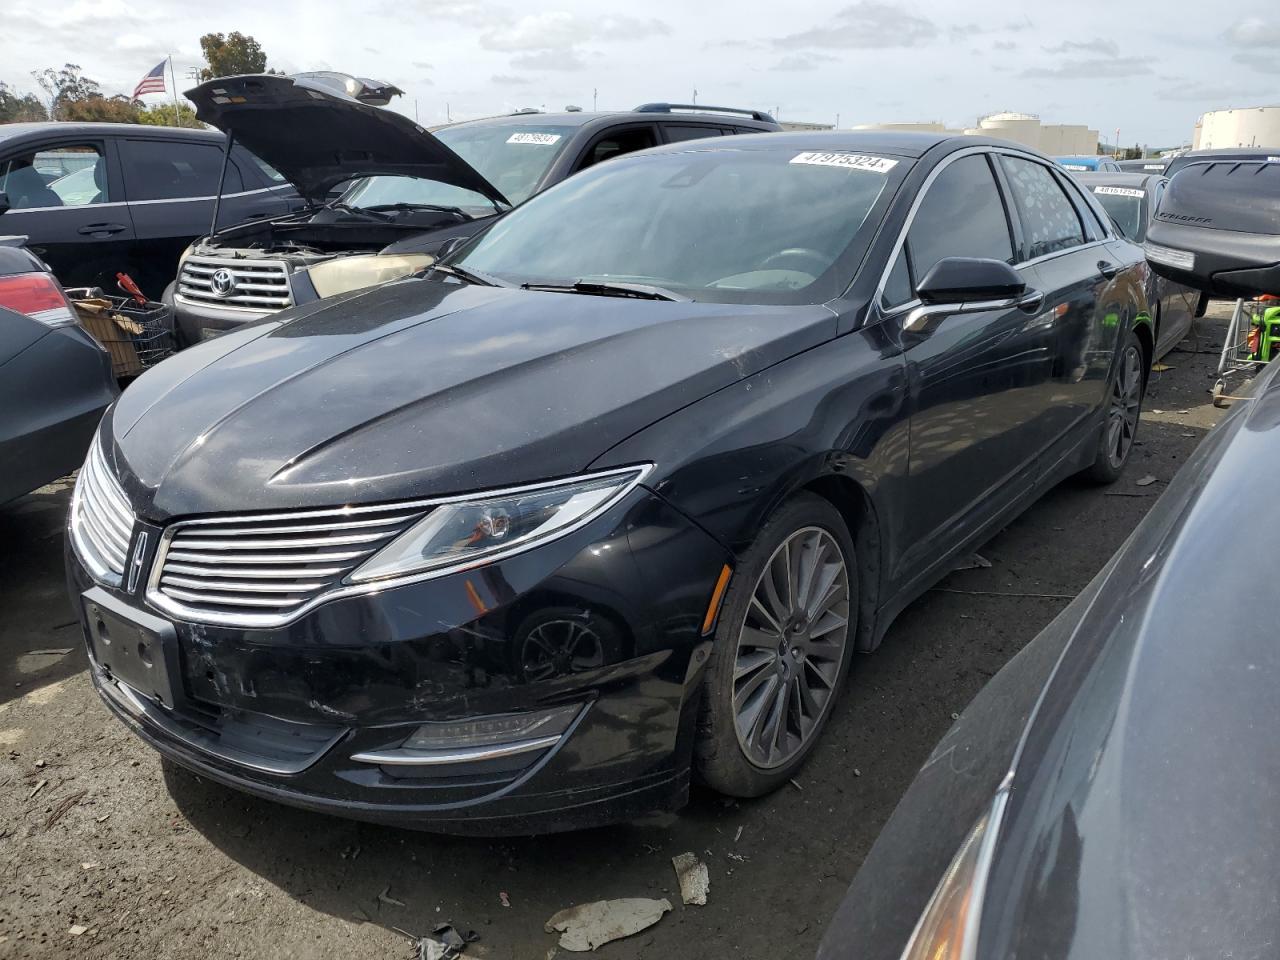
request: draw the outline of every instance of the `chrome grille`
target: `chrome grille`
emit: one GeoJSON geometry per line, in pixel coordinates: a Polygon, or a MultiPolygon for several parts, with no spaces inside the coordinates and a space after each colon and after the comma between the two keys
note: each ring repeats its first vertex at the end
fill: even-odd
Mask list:
{"type": "Polygon", "coordinates": [[[263,312],[271,312],[289,307],[293,303],[286,264],[282,261],[202,257],[193,255],[183,261],[178,281],[177,297],[187,301],[223,307],[235,307],[263,312]],[[225,270],[233,285],[228,293],[220,293],[215,291],[214,274],[225,270]]]}
{"type": "Polygon", "coordinates": [[[123,575],[134,519],[128,500],[111,473],[102,454],[100,442],[95,438],[85,463],[78,475],[72,502],[70,526],[73,544],[77,554],[96,580],[118,586],[123,575]]]}
{"type": "Polygon", "coordinates": [[[429,508],[419,504],[298,512],[251,517],[241,516],[179,522],[165,534],[148,595],[153,604],[179,617],[204,622],[265,626],[282,624],[337,585],[362,562],[425,514],[429,508]]]}

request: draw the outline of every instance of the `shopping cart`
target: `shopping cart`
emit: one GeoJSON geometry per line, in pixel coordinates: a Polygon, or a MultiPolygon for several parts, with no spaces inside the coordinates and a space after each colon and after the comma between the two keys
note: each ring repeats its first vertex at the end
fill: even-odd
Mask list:
{"type": "Polygon", "coordinates": [[[1216,407],[1226,407],[1236,398],[1227,390],[1230,377],[1251,375],[1275,357],[1280,357],[1280,299],[1273,295],[1266,295],[1254,300],[1237,299],[1222,349],[1217,372],[1218,376],[1213,388],[1213,402],[1216,407]]]}
{"type": "Polygon", "coordinates": [[[79,288],[66,291],[77,311],[82,325],[102,344],[111,357],[113,372],[118,379],[132,378],[176,352],[172,310],[164,304],[151,301],[139,302],[138,297],[106,294],[99,288],[79,288]]]}

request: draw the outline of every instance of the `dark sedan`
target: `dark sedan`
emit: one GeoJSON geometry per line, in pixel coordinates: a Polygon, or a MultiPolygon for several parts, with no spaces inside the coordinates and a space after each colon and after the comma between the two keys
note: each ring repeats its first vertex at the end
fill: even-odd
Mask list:
{"type": "MultiPolygon", "coordinates": [[[[1075,175],[1078,181],[1090,190],[1126,236],[1136,244],[1145,242],[1148,226],[1169,181],[1162,176],[1127,173],[1082,173],[1075,175]]],[[[1147,295],[1156,331],[1155,358],[1163,357],[1187,335],[1195,318],[1203,314],[1208,301],[1198,290],[1160,276],[1153,270],[1149,276],[1147,295]]]]}
{"type": "Polygon", "coordinates": [[[424,275],[306,305],[203,344],[141,376],[104,420],[72,505],[67,564],[99,691],[113,712],[167,757],[214,780],[301,807],[442,830],[516,832],[587,826],[685,802],[691,772],[733,796],[758,796],[793,777],[829,719],[854,651],[875,648],[894,616],[968,551],[1064,477],[1083,471],[1104,482],[1120,475],[1131,450],[1153,340],[1145,297],[1146,263],[1084,190],[1050,161],[1011,144],[956,137],[795,133],[676,144],[603,163],[527,201],[424,275]]]}
{"type": "Polygon", "coordinates": [[[1275,640],[1274,604],[1266,577],[1252,576],[1274,553],[1274,528],[1237,522],[1241,504],[1270,503],[1280,465],[1280,370],[1274,362],[1257,383],[1253,401],[1240,404],[1210,433],[1142,524],[1083,593],[987,685],[934,750],[864,862],[819,949],[821,960],[968,960],[975,957],[1096,958],[1273,958],[1280,935],[1276,872],[1280,857],[1280,766],[1274,744],[1280,708],[1280,653],[1275,640]]]}
{"type": "Polygon", "coordinates": [[[118,393],[107,351],[82,328],[59,283],[40,260],[22,246],[21,239],[0,237],[0,505],[74,471],[81,464],[103,413],[118,393]]]}

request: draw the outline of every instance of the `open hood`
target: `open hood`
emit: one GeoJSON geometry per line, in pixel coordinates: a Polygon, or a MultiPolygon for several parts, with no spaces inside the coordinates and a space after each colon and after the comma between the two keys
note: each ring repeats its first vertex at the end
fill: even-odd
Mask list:
{"type": "Polygon", "coordinates": [[[320,202],[334,185],[353,178],[378,174],[416,176],[472,190],[509,207],[507,199],[469,164],[425,130],[405,116],[374,106],[401,92],[396,87],[334,73],[315,73],[291,75],[246,75],[212,79],[185,93],[195,105],[197,118],[229,134],[287,178],[309,201],[320,202]]]}

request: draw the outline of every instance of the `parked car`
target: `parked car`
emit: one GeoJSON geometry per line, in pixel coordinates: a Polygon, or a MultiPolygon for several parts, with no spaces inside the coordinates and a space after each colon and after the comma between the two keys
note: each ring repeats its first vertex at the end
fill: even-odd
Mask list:
{"type": "MultiPolygon", "coordinates": [[[[1160,175],[1128,173],[1083,173],[1075,176],[1091,192],[1127,238],[1139,246],[1145,241],[1148,225],[1169,181],[1160,175]]],[[[1164,278],[1153,271],[1148,276],[1147,296],[1156,334],[1155,359],[1161,358],[1186,337],[1196,317],[1203,316],[1209,299],[1196,289],[1164,278]]]]}
{"type": "Polygon", "coordinates": [[[1018,957],[1059,958],[1267,957],[1280,934],[1274,875],[1280,852],[1275,800],[1280,782],[1273,746],[1280,682],[1271,591],[1260,587],[1255,562],[1274,553],[1274,532],[1269,523],[1236,522],[1242,505],[1270,503],[1280,459],[1280,371],[1275,363],[1257,380],[1253,401],[1239,404],[1212,430],[1132,536],[1077,599],[988,683],[926,760],[856,875],[818,950],[820,960],[919,960],[923,958],[1018,957]]]}
{"type": "Polygon", "coordinates": [[[1088,172],[1092,171],[1109,172],[1121,172],[1118,163],[1109,157],[1099,156],[1064,156],[1055,158],[1055,162],[1065,169],[1074,172],[1088,172]]]}
{"type": "Polygon", "coordinates": [[[597,165],[530,199],[422,275],[297,308],[203,344],[141,376],[108,415],[86,464],[70,521],[69,582],[87,634],[94,681],[110,709],[165,756],[222,784],[312,809],[449,831],[518,832],[587,826],[685,802],[691,773],[731,796],[759,796],[794,777],[830,717],[855,649],[874,649],[896,614],[972,549],[1061,479],[1081,471],[1106,482],[1122,473],[1131,451],[1153,339],[1145,298],[1146,264],[1087,192],[1048,160],[1014,145],[966,137],[801,132],[674,144],[597,165]]]}
{"type": "Polygon", "coordinates": [[[693,114],[671,104],[649,104],[624,113],[526,113],[456,124],[430,133],[402,115],[378,107],[391,97],[369,96],[366,82],[335,74],[294,76],[248,76],[213,80],[188,92],[201,120],[229,133],[281,171],[310,203],[304,212],[230,229],[200,240],[184,255],[177,280],[166,294],[184,342],[195,343],[291,306],[403,277],[428,266],[445,241],[472,236],[501,212],[578,171],[615,156],[664,143],[725,134],[779,130],[778,124],[760,112],[704,107],[693,114]],[[343,181],[355,181],[334,201],[330,190],[343,181]],[[348,150],[351,142],[370,146],[365,150],[348,150]]]}
{"type": "Polygon", "coordinates": [[[1121,172],[1130,173],[1163,174],[1168,166],[1168,159],[1153,157],[1153,158],[1121,160],[1115,162],[1121,172]]]}
{"type": "Polygon", "coordinates": [[[22,245],[23,238],[0,237],[0,465],[0,505],[74,471],[82,462],[103,413],[118,393],[107,352],[82,328],[59,283],[40,260],[22,245]]]}
{"type": "Polygon", "coordinates": [[[1230,157],[1185,166],[1175,173],[1157,207],[1144,244],[1145,253],[1154,270],[1171,281],[1196,286],[1209,296],[1233,298],[1280,292],[1280,162],[1230,157]]]}
{"type": "Polygon", "coordinates": [[[1171,177],[1190,164],[1220,161],[1251,161],[1280,163],[1280,147],[1254,147],[1252,148],[1231,148],[1196,150],[1186,152],[1170,160],[1165,170],[1165,175],[1171,177]]]}
{"type": "MultiPolygon", "coordinates": [[[[182,249],[209,229],[222,164],[224,137],[215,131],[110,123],[37,122],[0,124],[0,227],[5,233],[27,236],[31,248],[67,286],[99,286],[114,292],[116,272],[127,272],[154,299],[173,278],[182,249]]],[[[300,204],[294,190],[274,171],[242,148],[232,152],[219,220],[225,224],[284,213],[300,204]]]]}

